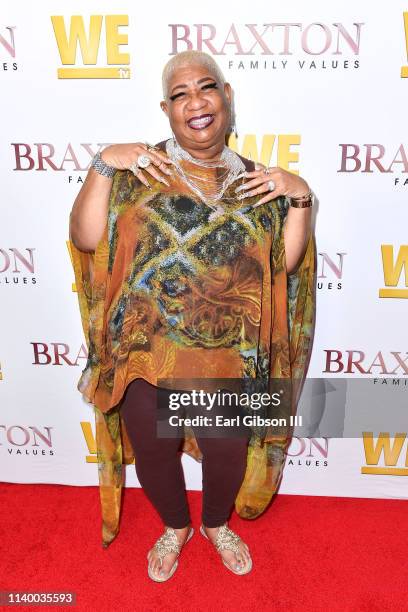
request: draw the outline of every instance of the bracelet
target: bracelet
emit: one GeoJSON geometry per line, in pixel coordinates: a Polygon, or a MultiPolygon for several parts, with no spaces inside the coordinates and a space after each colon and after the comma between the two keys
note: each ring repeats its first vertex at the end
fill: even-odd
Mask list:
{"type": "Polygon", "coordinates": [[[101,157],[100,152],[97,152],[93,159],[92,158],[91,167],[95,169],[98,173],[109,178],[113,178],[117,170],[117,169],[113,167],[106,164],[101,157]]]}
{"type": "Polygon", "coordinates": [[[313,205],[314,195],[311,190],[309,193],[304,196],[294,198],[290,197],[286,197],[286,199],[289,205],[295,208],[305,208],[310,207],[313,205]]]}

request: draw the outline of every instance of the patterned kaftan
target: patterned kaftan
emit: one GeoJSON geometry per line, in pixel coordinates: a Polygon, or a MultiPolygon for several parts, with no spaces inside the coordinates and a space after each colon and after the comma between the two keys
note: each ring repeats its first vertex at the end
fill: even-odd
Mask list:
{"type": "MultiPolygon", "coordinates": [[[[120,412],[120,403],[129,382],[140,377],[157,386],[162,379],[246,378],[269,377],[301,381],[305,375],[310,352],[314,321],[315,241],[310,238],[304,258],[296,273],[286,275],[283,233],[287,204],[282,196],[256,208],[251,207],[261,196],[238,200],[234,189],[246,179],[240,179],[228,188],[220,202],[222,209],[215,213],[198,198],[176,175],[168,187],[149,177],[152,189],[147,189],[128,169],[115,174],[110,196],[108,218],[105,232],[94,253],[81,252],[71,243],[72,256],[81,317],[88,349],[88,360],[77,387],[95,408],[96,436],[103,524],[103,545],[108,546],[118,533],[122,480],[122,464],[133,461],[133,453],[120,412]]],[[[255,518],[265,509],[279,484],[288,438],[263,438],[253,433],[249,444],[246,476],[236,500],[236,510],[242,517],[255,518]]],[[[201,455],[192,430],[186,429],[183,450],[200,461],[201,455]]],[[[247,170],[254,170],[253,162],[242,158],[247,170]]],[[[204,174],[216,170],[198,168],[204,174]]]]}

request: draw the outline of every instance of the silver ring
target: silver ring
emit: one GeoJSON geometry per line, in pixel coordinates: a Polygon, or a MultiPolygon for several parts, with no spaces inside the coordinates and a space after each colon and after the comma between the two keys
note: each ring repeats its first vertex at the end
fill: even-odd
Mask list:
{"type": "Polygon", "coordinates": [[[151,159],[147,155],[141,154],[143,155],[139,155],[136,161],[138,167],[142,169],[144,169],[148,167],[151,163],[151,159]]]}
{"type": "Polygon", "coordinates": [[[263,170],[264,174],[269,175],[270,173],[270,172],[269,168],[266,168],[263,170]]]}
{"type": "Polygon", "coordinates": [[[129,170],[135,175],[139,172],[139,169],[136,162],[134,162],[129,166],[129,170]]]}
{"type": "Polygon", "coordinates": [[[274,181],[272,180],[271,180],[267,183],[269,191],[273,191],[274,190],[276,186],[274,181]]]}

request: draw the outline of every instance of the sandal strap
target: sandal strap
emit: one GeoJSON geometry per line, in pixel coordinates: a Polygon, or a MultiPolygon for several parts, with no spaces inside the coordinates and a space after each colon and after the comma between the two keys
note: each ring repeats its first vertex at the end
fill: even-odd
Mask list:
{"type": "Polygon", "coordinates": [[[175,553],[178,555],[180,552],[180,545],[175,531],[172,527],[167,527],[164,533],[160,537],[155,544],[154,548],[157,552],[161,565],[165,556],[170,553],[175,553]]]}
{"type": "Polygon", "coordinates": [[[241,538],[227,526],[226,522],[225,524],[220,527],[218,531],[215,543],[215,547],[219,553],[223,550],[232,550],[236,555],[239,551],[239,545],[241,538]]]}

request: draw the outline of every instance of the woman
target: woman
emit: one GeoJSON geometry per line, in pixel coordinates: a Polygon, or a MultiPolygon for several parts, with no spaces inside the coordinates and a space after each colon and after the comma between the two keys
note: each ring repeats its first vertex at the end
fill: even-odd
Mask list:
{"type": "Polygon", "coordinates": [[[238,575],[247,573],[253,566],[248,547],[226,524],[234,503],[241,517],[254,518],[266,508],[279,482],[289,433],[278,436],[254,430],[246,436],[206,437],[201,430],[181,427],[182,439],[157,437],[156,401],[158,392],[168,400],[171,387],[178,389],[183,380],[275,378],[302,381],[309,356],[313,324],[314,242],[310,229],[312,196],[305,180],[279,168],[266,168],[240,156],[225,145],[232,118],[232,91],[212,57],[202,52],[190,51],[177,54],[164,67],[162,109],[168,118],[174,136],[154,147],[141,143],[111,145],[96,155],[71,212],[70,235],[80,309],[90,356],[77,387],[95,407],[96,434],[103,519],[103,545],[108,546],[118,531],[122,479],[121,465],[134,459],[138,478],[165,525],[165,531],[148,554],[148,575],[155,581],[169,580],[177,567],[180,550],[192,535],[179,452],[183,450],[203,463],[203,509],[201,533],[214,544],[225,566],[238,575]]]}

